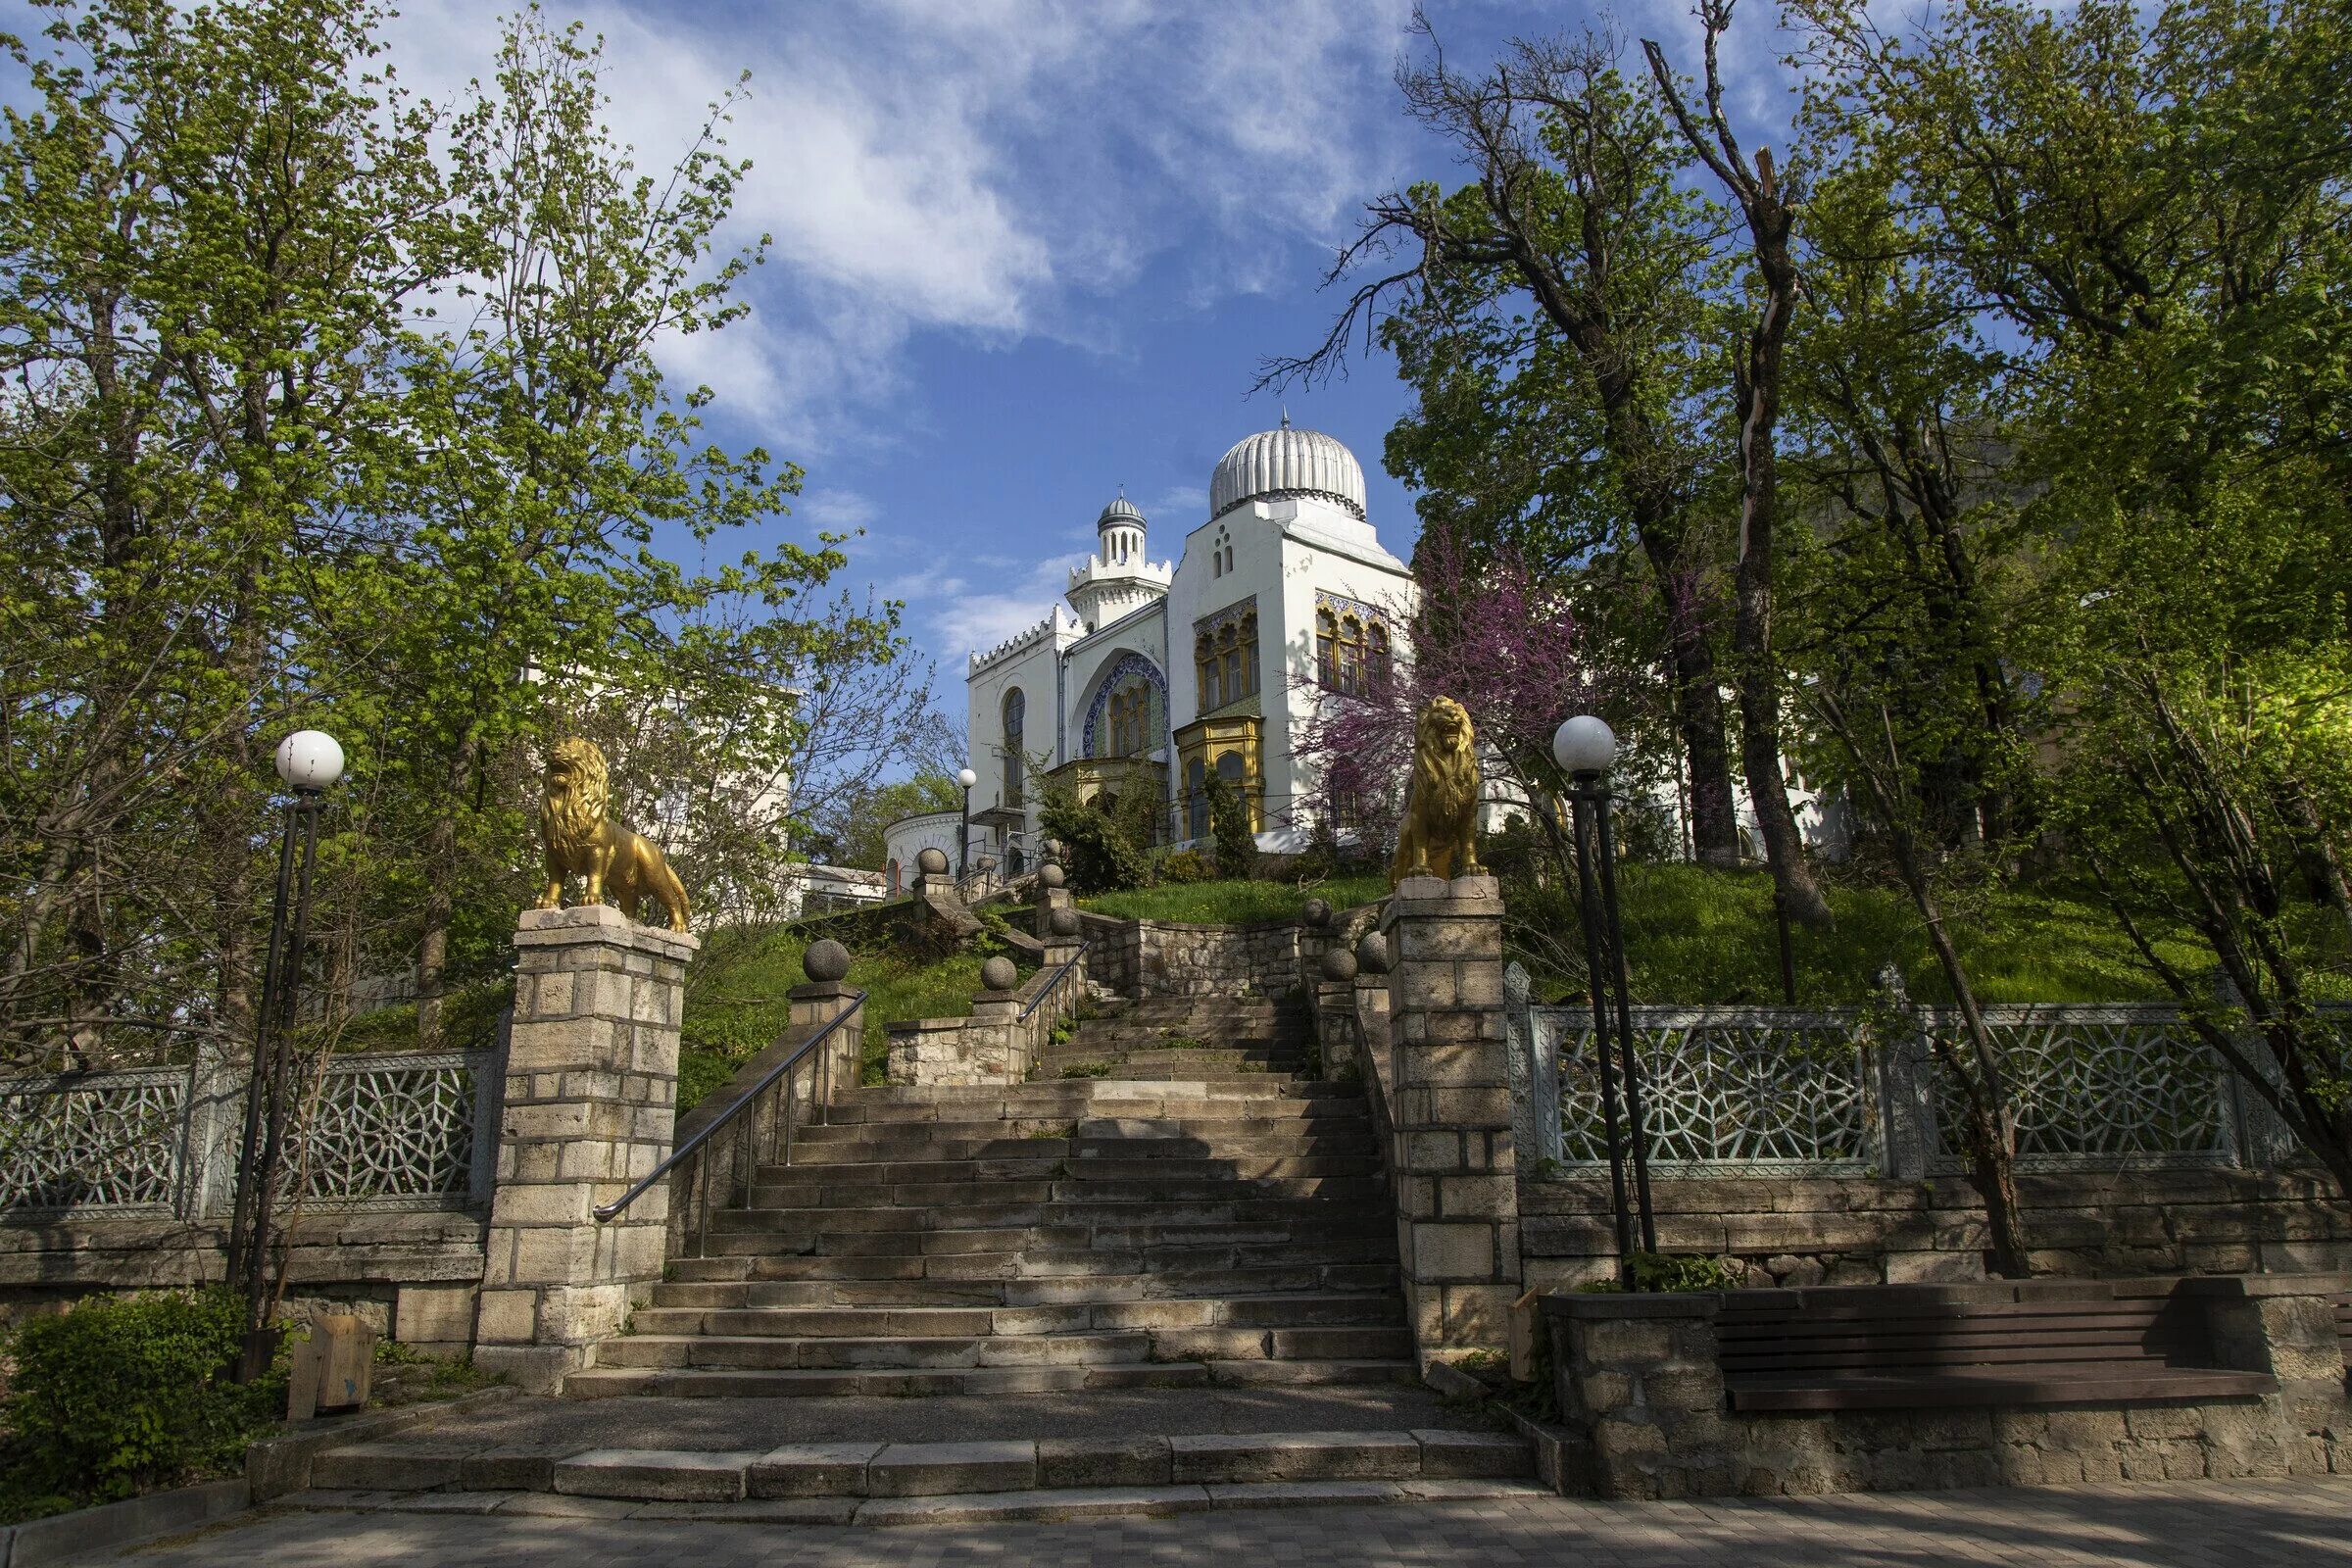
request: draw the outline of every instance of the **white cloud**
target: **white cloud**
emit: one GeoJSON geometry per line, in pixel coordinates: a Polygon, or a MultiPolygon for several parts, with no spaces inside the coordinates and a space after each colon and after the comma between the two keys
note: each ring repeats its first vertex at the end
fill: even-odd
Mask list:
{"type": "Polygon", "coordinates": [[[1024,577],[1012,580],[1011,586],[997,592],[960,592],[938,601],[923,617],[935,634],[928,642],[959,678],[961,672],[960,656],[969,652],[984,652],[1044,620],[1066,588],[1068,572],[1087,558],[1075,553],[1035,563],[1024,577]]]}
{"type": "MultiPolygon", "coordinates": [[[[844,0],[828,7],[786,3],[702,14],[622,0],[587,0],[583,20],[605,37],[612,121],[649,170],[662,171],[747,66],[752,89],[725,129],[731,152],[754,165],[738,189],[732,243],[772,235],[769,262],[743,280],[754,314],[723,331],[675,339],[662,348],[666,368],[686,383],[706,382],[775,450],[800,459],[904,435],[895,411],[909,337],[939,329],[1001,342],[1038,334],[1116,351],[1120,314],[1109,299],[1158,255],[1182,258],[1187,298],[1218,297],[1295,272],[1297,241],[1332,239],[1359,197],[1392,175],[1410,137],[1385,79],[1407,14],[1407,0],[1198,0],[1179,8],[1145,0],[844,0]]],[[[413,0],[391,29],[404,77],[440,99],[490,71],[497,18],[468,0],[413,0]]]]}

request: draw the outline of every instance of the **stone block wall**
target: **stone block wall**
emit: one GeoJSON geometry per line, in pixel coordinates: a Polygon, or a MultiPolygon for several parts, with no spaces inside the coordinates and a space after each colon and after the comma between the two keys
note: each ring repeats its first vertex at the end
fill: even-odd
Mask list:
{"type": "Polygon", "coordinates": [[[1090,973],[1097,982],[1123,996],[1211,996],[1252,993],[1271,997],[1291,994],[1300,986],[1299,928],[1294,920],[1240,926],[1120,919],[1091,911],[1081,911],[1090,973]]]}
{"type": "Polygon", "coordinates": [[[1407,878],[1399,884],[1381,922],[1393,966],[1387,977],[1389,1060],[1382,1067],[1384,1104],[1390,1122],[1400,1272],[1420,1352],[1425,1360],[1507,1349],[1510,1302],[1520,1294],[1521,1249],[1507,1054],[1501,993],[1501,900],[1492,876],[1407,878]]]}
{"type": "MultiPolygon", "coordinates": [[[[1726,1257],[1744,1286],[1808,1286],[1984,1279],[1986,1239],[1981,1200],[1964,1177],[1913,1181],[1771,1175],[1682,1177],[1652,1173],[1660,1250],[1726,1257]]],[[[2024,1174],[2019,1179],[2034,1265],[2039,1271],[2076,1277],[2352,1269],[2352,1209],[2332,1200],[2315,1177],[2230,1168],[2024,1174]]],[[[1527,1283],[1561,1290],[1615,1276],[1609,1183],[1605,1172],[1520,1182],[1521,1236],[1527,1283]]]]}
{"type": "Polygon", "coordinates": [[[684,970],[699,943],[691,936],[635,924],[610,906],[524,911],[515,938],[517,968],[495,1192],[485,1244],[486,1258],[476,1325],[476,1362],[537,1392],[555,1390],[597,1341],[618,1333],[630,1307],[661,1275],[666,1252],[667,1192],[660,1185],[644,1193],[615,1220],[600,1224],[593,1213],[653,1172],[671,1150],[684,970]]]}
{"type": "Polygon", "coordinates": [[[2119,1481],[2221,1479],[2340,1473],[2352,1467],[2352,1407],[2328,1298],[2346,1287],[2344,1278],[2187,1281],[2208,1302],[2223,1362],[2278,1377],[2279,1393],[2261,1396],[2079,1405],[1890,1409],[1824,1412],[1752,1412],[1728,1410],[1713,1323],[1721,1295],[1552,1296],[1543,1301],[1563,1423],[1570,1434],[1562,1490],[1628,1498],[1782,1494],[2119,1481]]]}
{"type": "Polygon", "coordinates": [[[1031,1006],[1074,950],[1049,945],[1048,962],[1012,991],[976,991],[969,1016],[905,1020],[888,1023],[886,1078],[891,1085],[913,1086],[1004,1084],[1024,1081],[1044,1050],[1057,1022],[1073,1010],[1095,966],[1092,952],[1048,1002],[1031,1006]]]}

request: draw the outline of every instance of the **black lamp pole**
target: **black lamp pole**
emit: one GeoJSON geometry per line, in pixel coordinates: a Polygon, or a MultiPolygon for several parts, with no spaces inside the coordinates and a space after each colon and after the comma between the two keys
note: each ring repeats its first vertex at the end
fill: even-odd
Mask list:
{"type": "Polygon", "coordinates": [[[1630,1019],[1630,978],[1614,866],[1616,858],[1611,819],[1612,795],[1602,774],[1591,784],[1597,837],[1597,856],[1606,939],[1610,952],[1610,978],[1615,990],[1615,1011],[1624,1081],[1642,1250],[1653,1253],[1657,1250],[1654,1217],[1647,1168],[1647,1146],[1638,1047],[1630,1019]]]}
{"type": "Polygon", "coordinates": [[[1615,1236],[1621,1284],[1630,1284],[1630,1255],[1636,1249],[1634,1223],[1629,1207],[1608,991],[1602,979],[1609,969],[1592,867],[1589,800],[1581,785],[1571,790],[1572,828],[1580,884],[1580,914],[1586,940],[1594,1052],[1600,1079],[1604,1130],[1610,1172],[1615,1236]]]}
{"type": "Polygon", "coordinates": [[[245,1294],[247,1342],[238,1373],[244,1381],[266,1370],[273,1345],[266,1331],[269,1238],[295,1093],[291,1078],[295,1015],[311,906],[320,790],[300,787],[287,807],[252,1065],[250,1072],[230,1231],[227,1280],[245,1294]]]}

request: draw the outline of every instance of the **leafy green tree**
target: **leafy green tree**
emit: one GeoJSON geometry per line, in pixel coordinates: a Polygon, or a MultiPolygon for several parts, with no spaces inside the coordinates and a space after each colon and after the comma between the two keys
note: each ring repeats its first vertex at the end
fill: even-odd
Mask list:
{"type": "Polygon", "coordinates": [[[880,868],[887,858],[885,831],[890,823],[903,817],[928,812],[960,809],[962,791],[952,775],[928,770],[908,779],[875,786],[848,800],[827,832],[827,846],[839,864],[869,869],[880,868]]]}
{"type": "Polygon", "coordinates": [[[1249,879],[1255,871],[1258,850],[1250,826],[1247,804],[1231,783],[1221,774],[1212,770],[1207,776],[1205,786],[1218,875],[1229,880],[1249,879]]]}

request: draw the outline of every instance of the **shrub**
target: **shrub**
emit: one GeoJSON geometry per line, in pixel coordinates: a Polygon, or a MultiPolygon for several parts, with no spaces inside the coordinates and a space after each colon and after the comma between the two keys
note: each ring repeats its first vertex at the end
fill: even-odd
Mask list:
{"type": "Polygon", "coordinates": [[[1196,851],[1188,849],[1172,852],[1159,861],[1156,869],[1158,882],[1171,885],[1191,885],[1208,882],[1217,879],[1217,867],[1196,851]]]}
{"type": "Polygon", "coordinates": [[[1060,840],[1068,857],[1067,870],[1077,892],[1102,893],[1142,886],[1150,880],[1150,864],[1112,816],[1091,806],[1082,806],[1066,800],[1050,799],[1041,810],[1041,821],[1048,837],[1060,840]]]}
{"type": "Polygon", "coordinates": [[[1248,808],[1237,791],[1221,774],[1210,772],[1205,785],[1215,848],[1216,866],[1219,877],[1232,880],[1248,880],[1256,866],[1257,847],[1249,823],[1248,808]]]}
{"type": "Polygon", "coordinates": [[[286,1395],[282,1372],[239,1387],[225,1376],[240,1348],[244,1302],[230,1290],[214,1289],[192,1293],[86,1299],[64,1314],[33,1319],[18,1330],[9,1347],[15,1363],[10,1398],[9,1494],[0,1504],[22,1517],[56,1511],[58,1506],[114,1500],[237,1463],[247,1442],[270,1427],[286,1395]]]}

